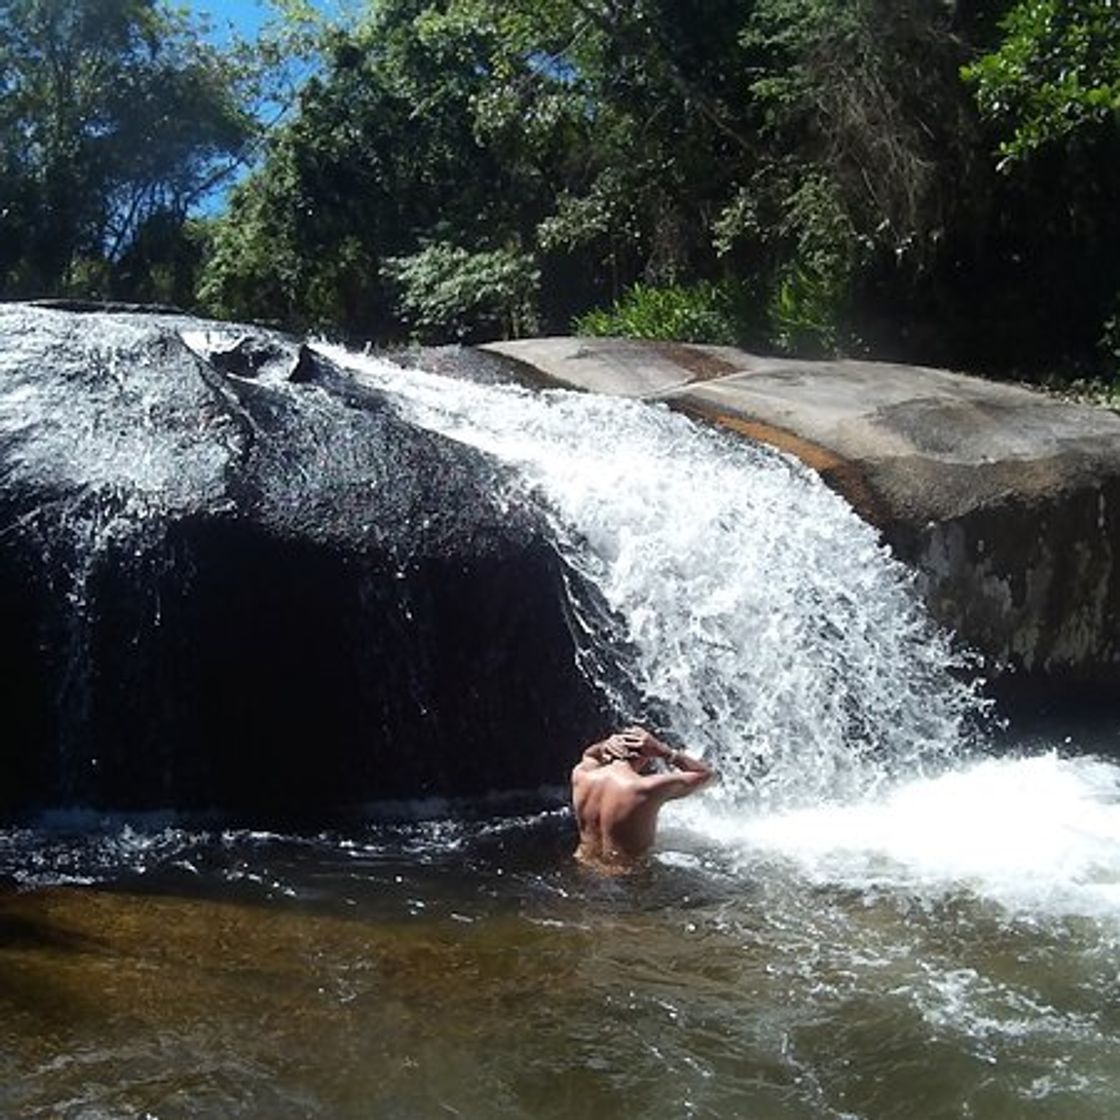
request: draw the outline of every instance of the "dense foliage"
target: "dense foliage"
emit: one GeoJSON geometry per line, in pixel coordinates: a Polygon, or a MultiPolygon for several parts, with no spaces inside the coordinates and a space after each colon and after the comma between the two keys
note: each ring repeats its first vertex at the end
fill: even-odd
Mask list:
{"type": "Polygon", "coordinates": [[[1017,0],[1002,13],[995,48],[963,69],[963,77],[973,89],[988,128],[986,138],[1000,173],[999,209],[993,212],[986,238],[987,255],[978,257],[969,286],[983,301],[979,306],[1002,328],[992,336],[1009,354],[1071,369],[1096,363],[1105,374],[1120,382],[1120,152],[1120,5],[1113,0],[1017,0]]]}
{"type": "MultiPolygon", "coordinates": [[[[42,13],[78,11],[115,32],[83,37],[113,63],[117,91],[151,87],[157,63],[194,85],[189,107],[162,78],[151,109],[181,120],[176,146],[146,145],[141,166],[123,123],[145,98],[105,98],[91,81],[65,123],[56,120],[66,99],[4,77],[0,97],[5,208],[19,235],[0,251],[5,291],[80,285],[81,261],[107,260],[114,275],[154,276],[158,250],[173,244],[183,277],[203,261],[194,297],[206,310],[376,338],[467,339],[572,329],[740,343],[804,354],[855,352],[1022,373],[1115,371],[1120,352],[1120,6],[1113,0],[457,0],[370,0],[364,16],[347,28],[313,22],[308,4],[288,0],[288,46],[316,59],[292,114],[270,133],[264,156],[211,230],[185,220],[217,152],[232,152],[245,131],[245,95],[230,59],[184,36],[184,23],[148,0],[0,0],[8,26],[62,28],[42,13]],[[64,133],[80,158],[63,160],[46,137],[64,133]],[[98,154],[118,132],[126,158],[98,154]],[[41,230],[62,232],[47,251],[41,230]]],[[[43,71],[24,31],[3,49],[30,74],[43,71]]]]}
{"type": "Polygon", "coordinates": [[[202,250],[200,230],[187,224],[190,208],[206,195],[230,160],[236,158],[255,126],[236,60],[205,45],[185,16],[158,7],[153,0],[0,0],[0,293],[7,295],[77,293],[153,299],[189,298],[202,250]]]}

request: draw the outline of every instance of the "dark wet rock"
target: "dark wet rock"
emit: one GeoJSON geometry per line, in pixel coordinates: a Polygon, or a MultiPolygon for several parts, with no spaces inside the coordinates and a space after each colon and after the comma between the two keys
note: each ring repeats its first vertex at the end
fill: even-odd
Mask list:
{"type": "Polygon", "coordinates": [[[388,360],[405,368],[418,368],[456,379],[485,385],[520,384],[535,387],[547,383],[532,366],[511,359],[498,352],[476,347],[452,344],[440,346],[418,346],[386,351],[383,356],[388,360]]]}
{"type": "Polygon", "coordinates": [[[227,348],[216,347],[209,352],[208,361],[220,372],[244,378],[254,379],[270,366],[285,365],[290,361],[291,349],[274,340],[251,335],[239,338],[227,348]]]}
{"type": "MultiPolygon", "coordinates": [[[[319,820],[333,810],[379,799],[525,789],[562,780],[575,748],[602,727],[601,703],[576,670],[563,574],[536,508],[494,500],[502,467],[484,455],[404,423],[386,399],[310,353],[314,384],[268,383],[225,374],[183,340],[210,333],[236,339],[254,332],[169,316],[86,314],[12,305],[0,308],[0,672],[7,698],[0,780],[0,809],[9,812],[33,804],[79,804],[122,809],[170,807],[319,820]]],[[[251,344],[275,362],[274,341],[265,334],[251,344]]]]}
{"type": "Polygon", "coordinates": [[[305,345],[301,345],[298,350],[295,362],[288,375],[288,380],[295,384],[306,384],[314,381],[324,373],[325,362],[320,361],[311,349],[305,345]]]}
{"type": "Polygon", "coordinates": [[[730,348],[598,339],[554,338],[494,344],[488,349],[532,367],[554,382],[596,391],[663,400],[797,455],[851,502],[902,559],[914,566],[932,614],[985,656],[1000,689],[1021,698],[1074,692],[1116,695],[1120,682],[1120,416],[1109,410],[1059,401],[1029,390],[934,369],[855,361],[817,362],[761,357],[730,348]]]}

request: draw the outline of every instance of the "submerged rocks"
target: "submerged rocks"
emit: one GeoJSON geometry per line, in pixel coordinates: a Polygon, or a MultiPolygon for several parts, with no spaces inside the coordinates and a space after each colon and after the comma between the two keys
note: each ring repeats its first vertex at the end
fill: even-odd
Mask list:
{"type": "Polygon", "coordinates": [[[165,315],[113,314],[10,305],[0,308],[0,667],[7,689],[5,749],[0,767],[0,809],[9,812],[33,804],[77,804],[111,808],[215,809],[310,819],[370,800],[527,789],[561,779],[576,748],[602,725],[601,701],[577,671],[560,563],[532,506],[497,499],[503,469],[485,455],[404,423],[387,400],[280,336],[165,315]]]}

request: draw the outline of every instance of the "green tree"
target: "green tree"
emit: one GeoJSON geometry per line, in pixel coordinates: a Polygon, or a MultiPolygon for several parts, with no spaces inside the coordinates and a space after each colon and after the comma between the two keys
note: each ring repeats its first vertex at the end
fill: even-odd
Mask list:
{"type": "Polygon", "coordinates": [[[301,97],[299,118],[275,136],[263,169],[236,196],[203,286],[209,306],[235,314],[266,314],[270,304],[290,321],[324,323],[360,330],[390,329],[400,290],[382,264],[423,253],[427,245],[455,246],[467,286],[476,261],[515,243],[539,266],[541,311],[545,325],[563,329],[572,314],[640,279],[667,281],[716,268],[709,227],[744,151],[720,102],[743,95],[746,81],[730,66],[708,67],[712,50],[735,41],[731,19],[742,3],[623,6],[601,3],[386,0],[354,33],[326,37],[323,69],[301,97]],[[649,13],[672,23],[651,34],[646,24],[649,13]],[[674,53],[677,38],[691,43],[682,59],[674,53]]]}
{"type": "Polygon", "coordinates": [[[161,7],[156,0],[0,0],[0,140],[4,151],[0,187],[1,291],[7,294],[43,294],[111,284],[112,270],[144,229],[151,243],[154,223],[179,230],[188,211],[240,157],[255,126],[245,101],[244,71],[237,58],[207,45],[185,15],[161,7]]]}
{"type": "MultiPolygon", "coordinates": [[[[477,129],[476,107],[490,80],[493,27],[449,19],[439,6],[410,0],[385,0],[358,26],[346,31],[329,27],[321,37],[322,64],[300,94],[297,116],[274,132],[262,167],[234,192],[228,217],[221,224],[201,288],[204,304],[219,313],[281,319],[294,325],[325,327],[366,334],[391,334],[401,326],[405,289],[432,270],[402,271],[399,262],[437,244],[456,248],[441,264],[462,266],[464,286],[477,282],[477,267],[534,228],[548,185],[532,180],[516,160],[507,160],[477,129]]],[[[447,323],[448,336],[461,334],[463,322],[447,323]]]]}
{"type": "MultiPolygon", "coordinates": [[[[978,132],[975,111],[956,74],[967,52],[952,7],[929,0],[727,0],[704,4],[646,0],[623,6],[594,0],[555,0],[548,8],[555,31],[547,52],[551,71],[580,99],[592,124],[583,149],[591,174],[567,187],[540,233],[547,244],[605,244],[625,283],[672,285],[683,280],[746,280],[764,299],[771,343],[796,351],[828,351],[864,332],[880,292],[904,289],[919,298],[955,228],[974,220],[986,192],[973,179],[978,132]]],[[[542,4],[511,0],[503,18],[516,9],[522,28],[542,21],[542,4]]],[[[512,116],[535,119],[525,103],[508,96],[512,116]]]]}
{"type": "Polygon", "coordinates": [[[478,105],[480,131],[553,186],[549,209],[536,230],[542,250],[583,258],[591,292],[615,299],[631,283],[669,284],[718,271],[711,244],[711,220],[723,204],[741,167],[757,159],[757,148],[742,120],[749,90],[736,37],[746,5],[740,0],[665,2],[646,0],[624,5],[596,0],[511,1],[461,0],[451,6],[465,18],[490,18],[499,32],[485,99],[478,105]]]}
{"type": "Polygon", "coordinates": [[[1092,363],[1093,347],[1114,374],[1120,343],[1120,183],[1120,7],[1112,0],[1016,0],[1000,19],[993,48],[975,58],[962,72],[990,129],[989,144],[1001,175],[999,211],[987,234],[996,241],[986,269],[990,290],[1005,292],[993,318],[1003,318],[1015,337],[1004,342],[1009,351],[1041,356],[1043,365],[1063,364],[1075,372],[1092,363]]]}
{"type": "Polygon", "coordinates": [[[806,355],[860,349],[891,357],[988,366],[1050,361],[1067,346],[1084,348],[1085,322],[1116,310],[1095,287],[1081,320],[1073,303],[1079,269],[1113,270],[1116,182],[1103,89],[1100,22],[1112,6],[1095,0],[1070,43],[1060,37],[1039,56],[1061,76],[1064,50],[1082,75],[1075,128],[1054,135],[1014,175],[998,176],[988,151],[1013,134],[960,76],[1009,34],[992,5],[920,0],[436,0],[377,0],[357,28],[324,30],[315,41],[321,60],[299,98],[298,113],[273,134],[262,166],[234,195],[229,215],[218,227],[201,291],[211,309],[386,337],[408,329],[451,338],[522,329],[534,298],[539,329],[561,330],[590,309],[614,306],[596,328],[707,331],[806,355]],[[1068,296],[1059,330],[1044,338],[1045,305],[1057,290],[1068,296]],[[502,285],[518,276],[516,317],[499,311],[502,285]]]}
{"type": "Polygon", "coordinates": [[[408,257],[387,259],[382,271],[398,283],[401,292],[398,304],[406,324],[421,337],[446,337],[450,332],[462,342],[482,332],[484,337],[496,333],[505,339],[533,333],[537,325],[535,310],[539,275],[532,258],[512,247],[473,253],[448,243],[435,243],[408,257]]]}
{"type": "Polygon", "coordinates": [[[1120,6],[1111,0],[1018,0],[1001,20],[1002,43],[963,69],[965,80],[973,84],[980,108],[1001,130],[999,149],[1005,165],[1030,155],[1048,144],[1069,139],[1076,132],[1099,128],[1116,128],[1120,115],[1120,6]]]}

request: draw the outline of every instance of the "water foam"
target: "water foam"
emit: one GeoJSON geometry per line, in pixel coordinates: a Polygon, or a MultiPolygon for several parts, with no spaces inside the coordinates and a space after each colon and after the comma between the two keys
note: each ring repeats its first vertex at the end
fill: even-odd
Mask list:
{"type": "Polygon", "coordinates": [[[114,521],[102,530],[121,534],[151,514],[221,497],[224,474],[236,449],[236,426],[213,405],[215,390],[198,378],[170,378],[164,353],[147,351],[152,339],[150,321],[120,317],[107,324],[94,317],[60,318],[53,312],[33,311],[35,326],[20,343],[0,351],[0,429],[11,444],[6,453],[6,466],[15,481],[70,492],[97,494],[101,508],[92,515],[98,522],[114,521]],[[189,418],[170,438],[168,419],[177,415],[189,418]],[[36,376],[38,369],[54,367],[55,376],[36,376]]]}
{"type": "Polygon", "coordinates": [[[726,814],[689,806],[692,825],[717,841],[740,852],[744,866],[771,855],[793,863],[806,879],[861,888],[884,887],[935,894],[966,891],[999,903],[1010,911],[1106,917],[1120,915],[1120,767],[1095,758],[1063,758],[1053,752],[1036,757],[991,758],[968,763],[935,777],[915,779],[858,804],[829,804],[763,815],[726,814]]]}

